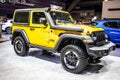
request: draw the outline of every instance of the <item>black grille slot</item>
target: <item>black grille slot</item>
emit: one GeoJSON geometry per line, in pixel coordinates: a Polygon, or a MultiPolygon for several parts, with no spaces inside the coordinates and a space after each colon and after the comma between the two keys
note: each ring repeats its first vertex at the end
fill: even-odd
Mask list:
{"type": "Polygon", "coordinates": [[[95,43],[97,46],[101,46],[101,45],[105,44],[105,32],[101,31],[103,32],[95,32],[94,34],[97,39],[96,39],[95,43]]]}

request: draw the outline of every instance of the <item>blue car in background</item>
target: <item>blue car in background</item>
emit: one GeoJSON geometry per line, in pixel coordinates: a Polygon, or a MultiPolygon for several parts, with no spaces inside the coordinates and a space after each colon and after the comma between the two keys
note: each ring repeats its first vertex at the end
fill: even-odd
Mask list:
{"type": "Polygon", "coordinates": [[[97,20],[93,22],[97,25],[96,26],[104,29],[110,41],[111,41],[117,45],[120,45],[120,20],[97,20]]]}

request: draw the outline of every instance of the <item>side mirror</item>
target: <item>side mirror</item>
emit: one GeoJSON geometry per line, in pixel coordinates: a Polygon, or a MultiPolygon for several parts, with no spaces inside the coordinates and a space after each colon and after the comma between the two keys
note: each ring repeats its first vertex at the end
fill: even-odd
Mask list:
{"type": "Polygon", "coordinates": [[[39,21],[39,23],[46,25],[47,21],[46,18],[40,18],[39,21]]]}
{"type": "Polygon", "coordinates": [[[9,22],[12,23],[12,21],[9,22]]]}

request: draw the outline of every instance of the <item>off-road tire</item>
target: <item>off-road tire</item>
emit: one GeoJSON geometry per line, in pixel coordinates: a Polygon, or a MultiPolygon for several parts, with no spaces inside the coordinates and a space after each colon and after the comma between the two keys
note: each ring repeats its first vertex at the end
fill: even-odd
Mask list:
{"type": "MultiPolygon", "coordinates": [[[[88,58],[86,54],[83,50],[84,49],[82,49],[79,47],[75,45],[68,45],[64,47],[61,51],[61,61],[62,65],[66,71],[73,73],[77,73],[76,74],[81,72],[86,69],[89,64],[88,62],[88,58]],[[78,57],[77,66],[74,68],[69,68],[66,63],[67,61],[67,60],[66,56],[69,55],[71,53],[76,54],[75,55],[77,59],[78,57]],[[70,53],[68,53],[69,51],[70,53]],[[66,54],[67,54],[68,55],[66,55],[66,54]]],[[[69,57],[68,59],[68,64],[70,64],[69,57]]],[[[70,59],[72,60],[76,59],[74,58],[70,59]]],[[[73,60],[73,62],[74,62],[74,61],[73,60]]],[[[72,64],[72,63],[71,62],[71,64],[72,64]]]]}
{"type": "Polygon", "coordinates": [[[29,48],[26,43],[24,39],[20,36],[19,36],[15,38],[13,42],[14,48],[15,51],[17,55],[22,56],[26,56],[28,52],[29,48]]]}
{"type": "Polygon", "coordinates": [[[7,35],[8,34],[9,34],[13,33],[11,32],[11,28],[9,27],[7,27],[5,31],[7,35]]]}

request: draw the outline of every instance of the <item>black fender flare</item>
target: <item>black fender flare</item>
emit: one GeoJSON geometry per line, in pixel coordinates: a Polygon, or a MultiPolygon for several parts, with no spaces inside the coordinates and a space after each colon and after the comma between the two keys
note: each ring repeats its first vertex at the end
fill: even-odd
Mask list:
{"type": "Polygon", "coordinates": [[[56,51],[58,49],[60,45],[63,40],[63,39],[68,38],[77,39],[83,42],[84,44],[85,46],[85,43],[83,41],[84,37],[84,36],[73,34],[62,34],[60,37],[60,38],[55,48],[56,51]]]}
{"type": "Polygon", "coordinates": [[[14,31],[12,35],[11,42],[13,45],[13,42],[16,36],[22,36],[27,44],[30,42],[28,37],[25,31],[23,30],[18,29],[14,30],[14,31]],[[16,33],[17,33],[17,34],[16,35],[16,33]]]}

